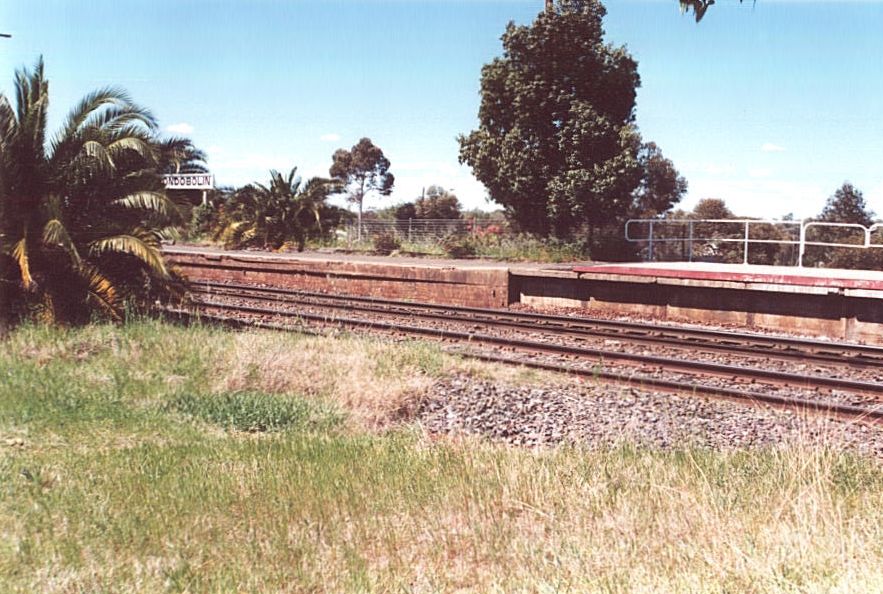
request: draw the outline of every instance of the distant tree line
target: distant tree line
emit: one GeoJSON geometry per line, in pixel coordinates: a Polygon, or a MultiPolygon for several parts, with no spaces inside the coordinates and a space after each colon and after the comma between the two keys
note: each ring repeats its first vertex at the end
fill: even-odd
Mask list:
{"type": "MultiPolygon", "coordinates": [[[[806,241],[820,243],[853,245],[857,247],[807,246],[803,266],[854,269],[883,269],[883,231],[872,234],[871,242],[882,247],[865,249],[859,247],[864,242],[864,232],[857,228],[853,229],[836,227],[810,226],[807,230],[806,241]]],[[[877,222],[876,215],[868,206],[861,192],[850,183],[846,182],[828,198],[823,209],[816,217],[798,222],[789,214],[782,217],[781,221],[795,221],[794,225],[784,226],[759,223],[750,225],[750,240],[799,241],[800,223],[813,221],[822,223],[857,224],[868,228],[877,222]]],[[[655,231],[656,240],[679,239],[673,242],[658,241],[654,254],[657,259],[683,259],[686,255],[688,234],[684,226],[673,221],[691,220],[752,219],[734,214],[722,199],[707,198],[699,201],[690,212],[679,210],[671,211],[660,219],[655,231]]],[[[694,259],[705,259],[723,262],[742,262],[744,257],[743,247],[744,228],[743,224],[709,223],[695,222],[693,226],[693,236],[696,240],[691,248],[694,259]],[[737,240],[732,243],[721,239],[737,240]]],[[[796,244],[750,243],[749,248],[749,264],[792,265],[797,264],[798,248],[796,244]]],[[[646,227],[636,233],[646,235],[646,227]]]]}
{"type": "Polygon", "coordinates": [[[255,248],[276,250],[289,246],[302,251],[310,240],[331,240],[336,229],[351,216],[346,210],[328,203],[332,196],[343,194],[348,202],[358,206],[358,222],[362,220],[364,200],[372,194],[388,196],[394,186],[394,176],[390,171],[390,162],[381,150],[368,138],[363,138],[350,149],[338,149],[333,155],[328,177],[314,177],[305,181],[298,175],[296,166],[287,175],[271,170],[269,184],[253,183],[237,189],[227,188],[214,192],[207,204],[194,210],[191,226],[192,232],[208,236],[230,248],[255,248]]]}

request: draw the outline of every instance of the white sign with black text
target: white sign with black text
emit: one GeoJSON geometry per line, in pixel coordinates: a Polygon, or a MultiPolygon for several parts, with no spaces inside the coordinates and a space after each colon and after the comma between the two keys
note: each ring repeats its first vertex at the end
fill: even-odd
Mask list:
{"type": "Polygon", "coordinates": [[[179,190],[197,190],[201,189],[204,190],[214,188],[214,178],[213,174],[207,173],[201,173],[199,174],[172,174],[164,175],[163,179],[166,189],[179,190]]]}

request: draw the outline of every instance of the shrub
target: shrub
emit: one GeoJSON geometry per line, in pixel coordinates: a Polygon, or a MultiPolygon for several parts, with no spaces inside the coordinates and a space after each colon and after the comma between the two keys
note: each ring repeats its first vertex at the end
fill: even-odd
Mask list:
{"type": "Polygon", "coordinates": [[[189,237],[198,237],[210,233],[216,224],[216,218],[217,211],[211,203],[198,205],[192,209],[189,231],[189,237]]]}
{"type": "Polygon", "coordinates": [[[475,255],[476,251],[476,247],[473,241],[468,236],[453,234],[445,237],[441,240],[441,245],[446,255],[453,258],[463,258],[475,255]]]}
{"type": "Polygon", "coordinates": [[[373,243],[374,249],[378,254],[387,255],[401,248],[401,243],[394,233],[388,232],[384,232],[374,236],[373,243]]]}

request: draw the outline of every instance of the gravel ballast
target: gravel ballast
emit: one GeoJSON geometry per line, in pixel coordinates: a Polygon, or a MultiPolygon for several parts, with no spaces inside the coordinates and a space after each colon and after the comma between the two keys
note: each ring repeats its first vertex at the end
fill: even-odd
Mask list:
{"type": "Polygon", "coordinates": [[[436,383],[416,409],[416,421],[430,434],[477,435],[519,446],[544,446],[564,443],[591,447],[608,446],[626,441],[644,446],[666,448],[693,446],[721,449],[764,447],[790,443],[843,447],[863,453],[883,457],[883,428],[879,427],[766,407],[598,384],[540,387],[501,385],[465,376],[457,376],[436,383]]]}

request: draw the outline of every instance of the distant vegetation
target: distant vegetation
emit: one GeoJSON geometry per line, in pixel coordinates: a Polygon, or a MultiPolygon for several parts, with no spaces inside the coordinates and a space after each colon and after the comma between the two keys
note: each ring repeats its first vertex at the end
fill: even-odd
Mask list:
{"type": "MultiPolygon", "coordinates": [[[[807,242],[853,245],[858,247],[807,246],[803,265],[815,267],[857,269],[883,269],[883,248],[863,249],[858,246],[864,242],[864,234],[860,229],[808,227],[806,238],[807,242]]],[[[659,242],[654,249],[654,258],[660,260],[678,260],[686,258],[688,232],[683,226],[666,221],[721,219],[752,219],[733,213],[722,199],[706,198],[698,202],[691,212],[675,209],[659,219],[655,235],[658,239],[681,238],[676,242],[659,242]]],[[[743,224],[709,223],[694,223],[692,236],[698,239],[692,245],[694,259],[705,259],[722,262],[742,263],[745,250],[741,241],[744,236],[743,224]],[[731,242],[720,239],[736,240],[731,242]]],[[[868,228],[877,221],[875,213],[868,206],[861,192],[850,183],[846,182],[829,197],[820,215],[806,220],[830,223],[857,224],[868,228]]],[[[749,245],[749,264],[793,265],[797,263],[798,247],[793,244],[753,243],[749,245]]],[[[779,220],[795,222],[792,227],[756,223],[750,226],[750,239],[755,240],[798,241],[801,221],[788,214],[779,220]]],[[[883,246],[883,233],[878,231],[870,237],[872,244],[883,246]]],[[[646,236],[647,228],[638,231],[646,236]]],[[[643,256],[648,256],[645,245],[643,256]]]]}
{"type": "Polygon", "coordinates": [[[287,176],[275,171],[270,171],[271,179],[269,185],[254,183],[230,193],[226,200],[219,204],[216,218],[210,226],[214,237],[230,248],[257,247],[265,249],[279,249],[289,242],[293,243],[299,251],[303,250],[307,240],[319,238],[336,227],[342,215],[339,208],[327,204],[328,197],[340,189],[340,183],[330,179],[315,177],[305,182],[297,175],[297,169],[293,168],[287,176]]]}

